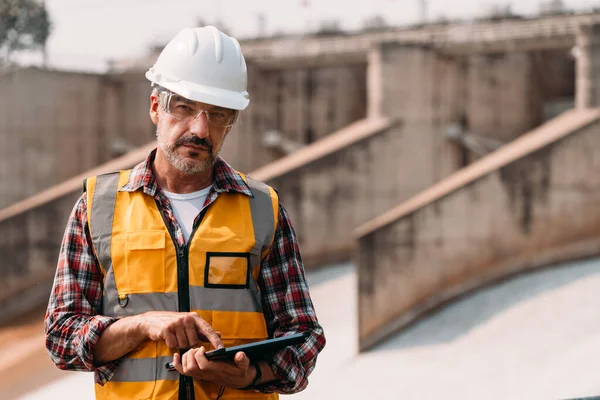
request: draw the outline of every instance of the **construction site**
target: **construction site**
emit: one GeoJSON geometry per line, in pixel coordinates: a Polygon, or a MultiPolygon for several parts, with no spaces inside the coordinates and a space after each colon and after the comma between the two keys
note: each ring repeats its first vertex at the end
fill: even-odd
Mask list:
{"type": "MultiPolygon", "coordinates": [[[[600,396],[600,384],[595,373],[600,367],[600,299],[600,107],[600,12],[468,23],[447,23],[353,33],[258,39],[240,41],[248,67],[249,108],[242,113],[219,154],[235,168],[275,187],[294,224],[317,313],[328,340],[306,391],[290,397],[318,399],[407,398],[540,399],[600,396]]],[[[131,69],[100,74],[13,67],[0,71],[0,284],[0,399],[56,399],[66,389],[77,399],[93,399],[93,375],[60,371],[50,362],[44,344],[43,321],[65,225],[87,177],[134,166],[156,147],[155,128],[148,116],[150,85],[143,75],[158,53],[131,69]]]]}

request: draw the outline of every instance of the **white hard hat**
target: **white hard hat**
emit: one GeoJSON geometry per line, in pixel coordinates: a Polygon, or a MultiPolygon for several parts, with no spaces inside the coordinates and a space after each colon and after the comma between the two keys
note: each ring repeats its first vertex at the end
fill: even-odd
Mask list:
{"type": "Polygon", "coordinates": [[[249,96],[247,92],[247,68],[240,46],[237,40],[226,35],[213,26],[208,26],[200,28],[187,28],[182,30],[168,43],[159,56],[155,64],[145,74],[147,79],[188,99],[209,104],[237,110],[243,110],[249,105],[249,96]]]}

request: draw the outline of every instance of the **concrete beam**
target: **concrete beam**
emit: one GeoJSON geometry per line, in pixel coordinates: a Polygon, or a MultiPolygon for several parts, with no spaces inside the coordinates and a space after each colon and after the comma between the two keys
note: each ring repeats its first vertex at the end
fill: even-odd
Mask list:
{"type": "Polygon", "coordinates": [[[467,54],[497,52],[526,51],[544,49],[568,49],[573,46],[581,25],[588,25],[600,23],[600,12],[595,14],[554,16],[528,20],[508,20],[495,22],[458,23],[443,25],[427,25],[423,27],[408,29],[398,29],[379,32],[370,32],[321,37],[313,36],[258,40],[242,42],[245,57],[260,63],[263,68],[292,68],[296,65],[311,65],[328,60],[333,63],[337,58],[352,57],[365,58],[372,48],[382,42],[396,42],[408,44],[428,44],[452,53],[467,54]]]}

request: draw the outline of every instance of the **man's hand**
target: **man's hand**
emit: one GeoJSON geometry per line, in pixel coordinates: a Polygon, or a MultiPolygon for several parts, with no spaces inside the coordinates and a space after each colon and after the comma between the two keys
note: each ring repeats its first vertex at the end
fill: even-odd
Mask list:
{"type": "Polygon", "coordinates": [[[171,348],[187,349],[197,345],[202,341],[208,341],[217,349],[224,347],[218,333],[203,319],[195,312],[157,312],[152,311],[139,315],[140,321],[140,329],[146,337],[153,341],[165,340],[167,345],[171,348]]]}
{"type": "Polygon", "coordinates": [[[190,349],[184,354],[182,360],[180,354],[174,354],[173,365],[180,374],[193,377],[195,379],[201,380],[237,389],[245,387],[251,384],[256,375],[256,371],[254,367],[250,365],[249,360],[245,353],[241,352],[236,353],[233,362],[227,361],[210,361],[204,356],[205,351],[204,347],[190,349]]]}

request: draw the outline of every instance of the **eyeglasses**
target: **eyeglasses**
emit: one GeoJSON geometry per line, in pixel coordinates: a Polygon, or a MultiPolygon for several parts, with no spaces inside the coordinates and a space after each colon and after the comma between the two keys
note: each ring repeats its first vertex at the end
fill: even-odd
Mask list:
{"type": "Polygon", "coordinates": [[[163,110],[173,117],[180,120],[195,119],[203,113],[206,114],[208,123],[216,127],[223,128],[233,126],[236,121],[238,113],[234,110],[220,107],[216,107],[209,109],[202,108],[199,103],[185,98],[173,92],[163,91],[159,95],[163,110]]]}

